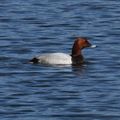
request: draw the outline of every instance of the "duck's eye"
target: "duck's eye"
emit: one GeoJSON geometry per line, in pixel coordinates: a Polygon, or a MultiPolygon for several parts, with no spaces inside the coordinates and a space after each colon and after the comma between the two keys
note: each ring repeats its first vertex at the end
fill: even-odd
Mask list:
{"type": "Polygon", "coordinates": [[[87,39],[86,41],[85,39],[85,43],[88,43],[87,39]]]}

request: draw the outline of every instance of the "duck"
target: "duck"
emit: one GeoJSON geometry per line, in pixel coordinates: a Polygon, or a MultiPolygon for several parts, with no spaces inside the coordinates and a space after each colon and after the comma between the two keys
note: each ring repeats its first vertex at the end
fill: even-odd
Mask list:
{"type": "Polygon", "coordinates": [[[84,58],[82,54],[82,50],[85,48],[91,47],[92,48],[96,47],[96,45],[92,45],[88,40],[86,37],[77,37],[75,40],[73,45],[72,48],[71,54],[62,53],[58,52],[60,53],[49,53],[40,55],[32,58],[29,62],[32,63],[48,64],[53,65],[80,65],[84,63],[84,58]]]}

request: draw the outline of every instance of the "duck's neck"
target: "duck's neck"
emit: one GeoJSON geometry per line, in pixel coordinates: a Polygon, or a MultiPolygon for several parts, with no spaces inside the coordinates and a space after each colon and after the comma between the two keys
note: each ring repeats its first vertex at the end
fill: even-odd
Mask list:
{"type": "Polygon", "coordinates": [[[72,59],[73,64],[82,64],[84,61],[84,59],[80,48],[76,47],[75,49],[73,45],[72,51],[72,55],[71,53],[72,59]]]}

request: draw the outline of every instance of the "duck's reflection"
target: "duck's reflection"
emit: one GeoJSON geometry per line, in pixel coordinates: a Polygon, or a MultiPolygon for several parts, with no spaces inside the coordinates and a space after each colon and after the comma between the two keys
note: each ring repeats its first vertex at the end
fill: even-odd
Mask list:
{"type": "Polygon", "coordinates": [[[92,65],[92,62],[90,61],[85,61],[83,64],[79,65],[72,65],[72,72],[77,75],[82,75],[87,73],[88,68],[91,63],[92,65]]]}
{"type": "Polygon", "coordinates": [[[74,74],[79,75],[83,75],[84,74],[86,70],[87,64],[83,64],[78,66],[77,65],[75,66],[76,65],[72,66],[72,70],[74,74]]]}

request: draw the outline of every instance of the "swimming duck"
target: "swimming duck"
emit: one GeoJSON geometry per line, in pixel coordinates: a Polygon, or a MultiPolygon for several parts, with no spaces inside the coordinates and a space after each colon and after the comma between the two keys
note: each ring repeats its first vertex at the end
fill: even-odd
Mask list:
{"type": "Polygon", "coordinates": [[[82,54],[82,51],[84,48],[91,47],[93,48],[97,46],[95,45],[91,45],[91,43],[86,39],[88,38],[83,37],[80,37],[76,38],[76,39],[73,45],[71,55],[64,53],[53,53],[43,54],[39,56],[37,56],[31,59],[30,62],[31,63],[36,63],[47,64],[56,65],[54,64],[58,65],[56,64],[63,65],[67,64],[78,65],[84,63],[84,58],[82,54]]]}

